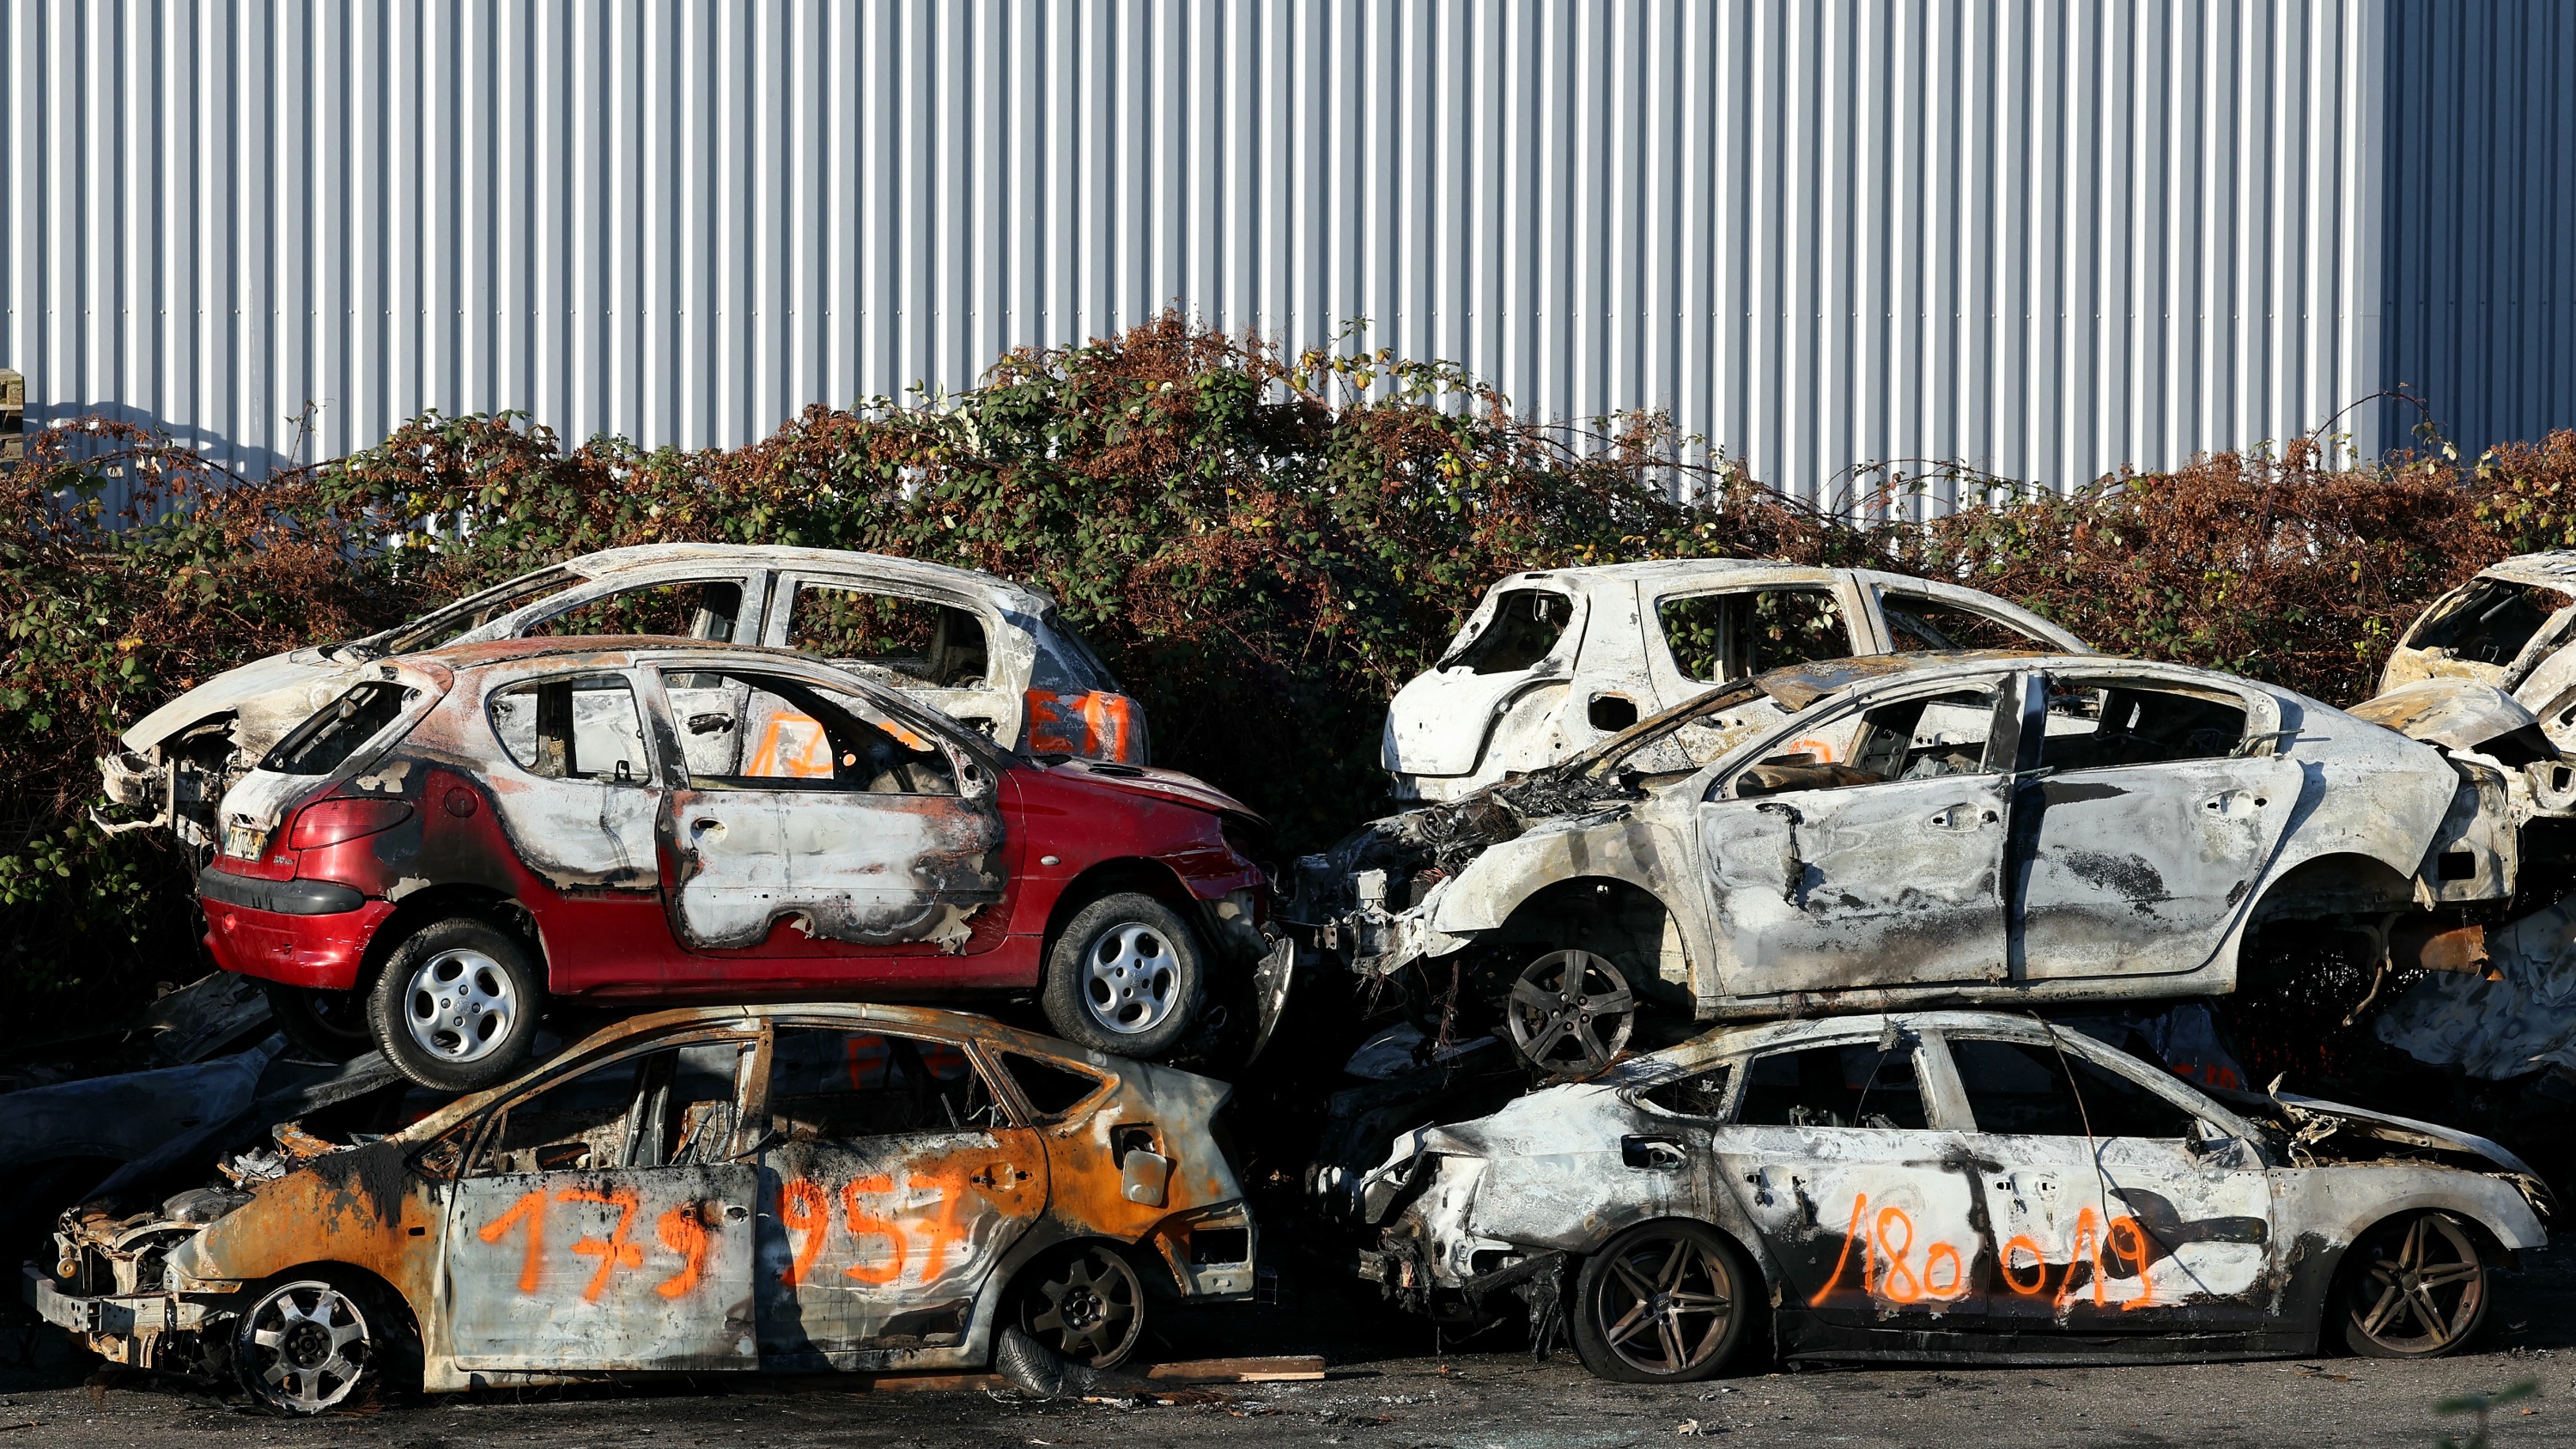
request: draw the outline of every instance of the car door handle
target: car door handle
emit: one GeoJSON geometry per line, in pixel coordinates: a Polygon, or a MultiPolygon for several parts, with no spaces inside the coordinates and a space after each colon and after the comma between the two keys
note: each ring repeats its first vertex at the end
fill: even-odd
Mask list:
{"type": "Polygon", "coordinates": [[[721,832],[725,828],[722,821],[711,817],[692,820],[690,824],[691,833],[721,832]]]}
{"type": "Polygon", "coordinates": [[[1682,1144],[1671,1138],[1643,1136],[1626,1136],[1621,1140],[1624,1165],[1645,1170],[1668,1171],[1681,1169],[1687,1162],[1687,1154],[1682,1144]]]}
{"type": "Polygon", "coordinates": [[[1928,822],[1933,828],[1956,831],[1964,831],[1976,829],[1983,825],[1994,823],[1999,817],[1994,809],[1979,810],[1970,806],[1953,806],[1930,816],[1928,822]]]}

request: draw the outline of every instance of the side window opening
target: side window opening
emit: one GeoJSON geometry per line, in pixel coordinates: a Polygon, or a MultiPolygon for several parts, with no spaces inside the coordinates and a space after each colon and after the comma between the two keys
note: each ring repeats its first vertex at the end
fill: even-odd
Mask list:
{"type": "Polygon", "coordinates": [[[1500,594],[1486,626],[1459,646],[1440,667],[1463,667],[1478,675],[1509,673],[1529,669],[1549,657],[1571,620],[1572,599],[1548,590],[1516,589],[1500,594]]]}
{"type": "Polygon", "coordinates": [[[492,693],[486,707],[496,736],[518,766],[539,777],[643,784],[651,774],[640,713],[629,681],[623,675],[585,675],[515,684],[492,693]]]}
{"type": "Polygon", "coordinates": [[[1993,725],[2000,693],[1990,686],[1892,702],[1864,713],[1847,762],[1823,762],[1802,751],[1772,756],[1745,770],[1737,779],[1734,795],[1744,798],[1802,790],[1816,790],[1994,772],[1985,755],[1993,725]]]}
{"type": "Polygon", "coordinates": [[[548,570],[505,586],[505,591],[464,610],[454,605],[426,616],[386,641],[381,652],[388,655],[433,650],[564,587],[569,579],[559,570],[548,570]]]}
{"type": "Polygon", "coordinates": [[[277,773],[311,776],[329,774],[369,741],[397,720],[418,691],[389,683],[359,684],[300,725],[277,744],[261,762],[259,768],[277,773]]]}
{"type": "Polygon", "coordinates": [[[724,1160],[736,1127],[739,1068],[747,1042],[738,1037],[653,1050],[615,1059],[555,1083],[502,1109],[483,1137],[467,1176],[708,1164],[724,1160]]]}
{"type": "Polygon", "coordinates": [[[2484,579],[2474,582],[2454,601],[2420,623],[2406,642],[2411,648],[2444,650],[2454,659],[2500,666],[2511,663],[2553,615],[2570,604],[2570,597],[2555,590],[2498,579],[2484,579]]]}
{"type": "Polygon", "coordinates": [[[699,788],[788,789],[889,794],[952,795],[959,793],[953,765],[940,745],[862,700],[781,677],[713,671],[673,671],[664,675],[692,785],[699,788]]]}
{"type": "Polygon", "coordinates": [[[1874,1043],[1857,1043],[1774,1053],[1756,1058],[1749,1066],[1737,1118],[1738,1124],[1894,1130],[1927,1130],[1928,1116],[1910,1042],[1884,1052],[1874,1043]]]}
{"type": "Polygon", "coordinates": [[[982,688],[988,672],[989,644],[984,620],[968,610],[935,602],[832,585],[801,584],[796,587],[788,619],[787,642],[797,650],[854,667],[904,688],[982,688]]]}
{"type": "Polygon", "coordinates": [[[2039,765],[2069,771],[2229,757],[2243,741],[2248,720],[2242,704],[2124,681],[2094,682],[2050,677],[2047,729],[2039,765]]]}
{"type": "Polygon", "coordinates": [[[1721,1117],[1732,1070],[1731,1065],[1721,1065],[1713,1069],[1652,1088],[1640,1094],[1643,1101],[1677,1115],[1715,1119],[1721,1117]]]}
{"type": "Polygon", "coordinates": [[[727,642],[732,640],[744,590],[739,580],[712,580],[644,585],[607,594],[575,606],[526,629],[526,637],[564,637],[600,635],[639,635],[727,642]]]}
{"type": "Polygon", "coordinates": [[[1847,658],[1852,655],[1850,628],[1831,588],[1802,586],[1669,597],[1656,602],[1656,616],[1676,666],[1693,681],[1724,683],[1794,664],[1847,658]]]}
{"type": "Polygon", "coordinates": [[[2195,1116],[2155,1091],[2096,1064],[2075,1051],[2042,1044],[1979,1038],[1952,1038],[1948,1045],[1978,1132],[2008,1135],[2087,1136],[2177,1140],[2190,1136],[2195,1116]]]}
{"type": "Polygon", "coordinates": [[[1001,1064],[1032,1108],[1042,1117],[1058,1118],[1100,1089],[1102,1079],[1082,1071],[1051,1061],[1008,1052],[999,1054],[1001,1064]]]}
{"type": "Polygon", "coordinates": [[[1882,590],[1879,598],[1894,652],[1973,650],[2056,650],[2059,646],[1996,617],[1956,603],[1924,595],[1882,590]]]}
{"type": "Polygon", "coordinates": [[[987,1130],[1005,1124],[996,1102],[965,1051],[954,1044],[885,1033],[828,1028],[781,1028],[776,1032],[769,1103],[770,1133],[791,1142],[837,1140],[878,1136],[987,1130]]]}

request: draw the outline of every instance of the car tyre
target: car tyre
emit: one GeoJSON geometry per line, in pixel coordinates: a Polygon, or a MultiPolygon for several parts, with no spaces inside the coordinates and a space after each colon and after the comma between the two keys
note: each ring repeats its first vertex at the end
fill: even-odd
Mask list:
{"type": "Polygon", "coordinates": [[[1097,1369],[1112,1369],[1130,1358],[1143,1337],[1146,1297],[1141,1278],[1126,1257],[1107,1243],[1087,1243],[1049,1255],[1024,1272],[1018,1285],[1014,1321],[1044,1348],[1066,1359],[1097,1369]]]}
{"type": "Polygon", "coordinates": [[[1569,1317],[1570,1335],[1580,1361],[1598,1378],[1625,1383],[1693,1383],[1716,1375],[1738,1356],[1762,1301],[1762,1281],[1739,1249],[1720,1232],[1696,1221],[1666,1220],[1633,1226],[1585,1261],[1577,1280],[1575,1306],[1569,1317]]]}
{"type": "Polygon", "coordinates": [[[526,944],[515,935],[477,917],[453,917],[435,922],[405,939],[389,956],[368,993],[368,1023],[375,1044],[403,1075],[421,1086],[449,1092],[472,1092],[508,1081],[528,1059],[546,1003],[543,979],[526,944]]]}
{"type": "Polygon", "coordinates": [[[2487,1263],[2472,1231],[2455,1216],[2439,1211],[2384,1222],[2361,1236],[2348,1251],[2329,1307],[2329,1327],[2355,1355],[2378,1358],[2425,1359],[2454,1354],[2473,1341],[2484,1327],[2491,1304],[2487,1263]]]}
{"type": "Polygon", "coordinates": [[[1104,1053],[1147,1059],[1165,1056],[1182,1043],[1201,1013],[1207,999],[1206,951],[1194,929],[1172,908],[1143,893],[1123,892],[1096,899],[1076,913],[1050,950],[1042,1009],[1057,1036],[1104,1053]]]}
{"type": "Polygon", "coordinates": [[[229,1354],[236,1381],[260,1411],[283,1417],[306,1417],[367,1405],[404,1386],[416,1366],[406,1316],[381,1293],[321,1276],[289,1274],[254,1289],[251,1305],[235,1322],[229,1354]]]}
{"type": "Polygon", "coordinates": [[[294,986],[276,981],[261,981],[276,1027],[298,1046],[331,1062],[344,1062],[363,1054],[375,1045],[368,1019],[366,997],[358,991],[333,991],[294,986]]]}

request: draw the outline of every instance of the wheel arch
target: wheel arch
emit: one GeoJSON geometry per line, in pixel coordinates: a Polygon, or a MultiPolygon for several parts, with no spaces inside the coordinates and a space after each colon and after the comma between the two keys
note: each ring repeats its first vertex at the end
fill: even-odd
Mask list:
{"type": "Polygon", "coordinates": [[[1583,875],[1550,882],[1522,898],[1480,942],[1505,948],[1580,949],[1605,957],[1630,976],[1630,988],[1664,998],[1688,1011],[1694,982],[1694,957],[1679,913],[1656,892],[1635,882],[1615,876],[1583,875]]]}
{"type": "Polygon", "coordinates": [[[1171,866],[1148,857],[1119,857],[1089,865],[1065,885],[1050,908],[1040,946],[1040,962],[1048,960],[1068,923],[1086,906],[1109,895],[1130,891],[1151,896],[1200,928],[1203,945],[1213,952],[1222,944],[1208,919],[1206,903],[1194,896],[1171,866]]]}
{"type": "Polygon", "coordinates": [[[1005,1313],[1030,1272],[1056,1256],[1093,1246],[1105,1247],[1125,1260],[1151,1295],[1167,1283],[1175,1295],[1183,1288],[1171,1266],[1149,1251],[1144,1241],[1132,1242],[1094,1232],[1058,1235],[1026,1234],[1006,1252],[978,1294],[969,1322],[967,1349],[975,1362],[990,1363],[1005,1313]]]}
{"type": "Polygon", "coordinates": [[[354,990],[364,997],[387,958],[409,937],[437,921],[462,916],[482,920],[527,942],[540,972],[548,976],[548,988],[552,988],[549,954],[537,917],[513,897],[488,886],[468,883],[447,883],[424,888],[405,895],[371,937],[361,961],[354,990]]]}

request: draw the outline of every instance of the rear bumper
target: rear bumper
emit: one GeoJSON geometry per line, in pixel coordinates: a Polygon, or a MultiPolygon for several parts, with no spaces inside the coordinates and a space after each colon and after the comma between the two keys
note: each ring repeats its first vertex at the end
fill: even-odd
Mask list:
{"type": "Polygon", "coordinates": [[[201,900],[208,924],[206,943],[220,967],[246,976],[314,989],[347,990],[355,987],[365,951],[376,930],[395,909],[391,902],[365,899],[347,887],[315,882],[267,882],[209,872],[200,879],[201,900]],[[265,899],[295,909],[273,909],[230,897],[255,895],[242,887],[279,893],[265,899]],[[346,899],[344,908],[321,913],[310,909],[319,899],[336,903],[346,899]],[[220,893],[207,885],[218,877],[227,883],[220,893]],[[346,897],[318,895],[321,890],[347,892],[346,897]],[[301,888],[317,892],[305,895],[286,894],[301,888]]]}

